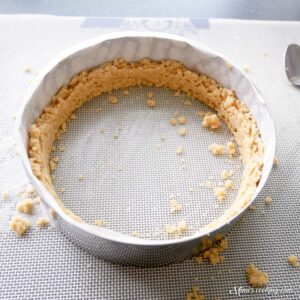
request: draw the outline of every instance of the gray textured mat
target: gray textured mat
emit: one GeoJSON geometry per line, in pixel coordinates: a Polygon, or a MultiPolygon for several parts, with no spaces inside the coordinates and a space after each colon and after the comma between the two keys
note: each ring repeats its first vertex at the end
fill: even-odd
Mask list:
{"type": "MultiPolygon", "coordinates": [[[[288,255],[293,254],[300,256],[300,215],[299,194],[300,155],[298,149],[300,142],[300,91],[287,82],[283,69],[283,55],[285,47],[290,43],[300,43],[300,24],[296,23],[230,21],[168,20],[152,21],[131,19],[117,20],[107,20],[41,16],[37,17],[23,16],[0,16],[1,45],[0,52],[1,77],[0,84],[0,99],[2,107],[0,111],[0,191],[10,189],[10,200],[0,202],[0,299],[184,299],[193,285],[199,285],[207,299],[299,299],[300,269],[293,269],[287,262],[288,255]],[[230,246],[225,255],[225,262],[215,267],[205,263],[199,266],[192,260],[162,268],[147,269],[124,267],[99,260],[74,246],[53,228],[42,230],[32,228],[24,238],[18,240],[8,229],[9,218],[15,213],[16,193],[27,182],[16,153],[12,137],[14,121],[13,117],[33,75],[24,73],[21,69],[28,64],[36,71],[56,54],[67,47],[102,33],[121,29],[138,30],[161,30],[193,37],[220,52],[239,65],[249,65],[251,71],[249,74],[265,96],[274,119],[277,131],[277,154],[282,164],[273,170],[267,185],[255,203],[256,211],[249,211],[230,233],[229,238],[230,246]],[[267,292],[237,296],[229,293],[235,287],[246,287],[245,268],[251,261],[270,275],[270,288],[276,289],[293,288],[293,292],[268,296],[267,292]],[[274,202],[267,208],[262,200],[265,195],[273,196],[274,202]]],[[[31,218],[33,222],[42,212],[38,209],[37,213],[31,218]]],[[[92,214],[87,212],[87,217],[94,218],[92,214]]]]}

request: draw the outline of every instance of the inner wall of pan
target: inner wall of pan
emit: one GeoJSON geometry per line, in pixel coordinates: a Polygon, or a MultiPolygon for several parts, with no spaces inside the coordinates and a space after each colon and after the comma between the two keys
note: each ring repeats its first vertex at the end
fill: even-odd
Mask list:
{"type": "Polygon", "coordinates": [[[214,157],[207,148],[213,143],[226,144],[232,137],[225,124],[213,134],[201,126],[202,118],[197,115],[197,111],[212,111],[200,102],[184,95],[178,97],[174,96],[174,92],[164,88],[137,87],[129,89],[129,96],[124,96],[122,90],[111,93],[118,98],[119,102],[113,105],[108,102],[108,94],[103,95],[85,104],[76,111],[76,119],[71,121],[65,134],[56,143],[56,148],[51,157],[60,156],[60,161],[54,174],[54,185],[65,206],[92,225],[94,220],[104,220],[107,227],[123,234],[130,234],[136,230],[140,237],[151,239],[170,239],[176,236],[165,235],[166,224],[175,225],[182,220],[186,221],[189,229],[186,235],[191,235],[224,213],[236,197],[242,175],[242,166],[237,155],[233,160],[229,160],[226,155],[222,157],[214,157]],[[213,190],[206,187],[205,182],[210,179],[215,187],[223,183],[220,174],[223,169],[232,171],[235,189],[228,193],[222,205],[214,196],[213,190]],[[188,124],[173,126],[169,123],[175,112],[186,118],[188,124]],[[182,211],[175,213],[170,213],[170,200],[174,196],[182,206],[182,211]],[[153,110],[146,105],[148,92],[153,92],[157,105],[153,110]],[[181,127],[187,128],[187,134],[184,138],[178,134],[181,127]],[[182,145],[185,152],[178,156],[175,149],[182,145]],[[64,151],[60,152],[62,146],[64,146],[64,151]]]}

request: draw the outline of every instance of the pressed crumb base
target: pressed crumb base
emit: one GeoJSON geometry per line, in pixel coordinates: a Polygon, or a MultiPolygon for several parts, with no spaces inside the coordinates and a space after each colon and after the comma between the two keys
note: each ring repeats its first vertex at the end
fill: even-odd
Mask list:
{"type": "MultiPolygon", "coordinates": [[[[69,84],[61,88],[41,115],[31,127],[29,131],[30,136],[29,149],[29,154],[33,172],[55,198],[64,212],[78,221],[83,221],[69,210],[65,208],[54,189],[51,177],[51,169],[55,169],[59,159],[49,161],[53,145],[55,139],[60,137],[66,130],[68,120],[74,117],[73,112],[84,103],[103,93],[122,88],[126,88],[139,85],[144,85],[169,88],[178,92],[182,92],[199,100],[215,110],[220,118],[224,120],[231,131],[239,148],[244,168],[242,182],[236,199],[223,215],[208,225],[203,230],[211,229],[227,222],[249,203],[254,193],[261,176],[263,149],[259,131],[254,120],[246,106],[239,101],[233,91],[224,88],[216,81],[204,75],[190,71],[181,64],[172,60],[158,61],[153,61],[146,59],[133,63],[129,63],[120,58],[113,62],[107,63],[89,71],[85,71],[74,77],[69,84]]],[[[183,125],[187,122],[185,116],[179,116],[171,123],[183,125]]],[[[155,102],[152,95],[148,103],[154,109],[155,102]]],[[[109,101],[116,106],[118,100],[112,96],[109,101]]],[[[212,121],[213,127],[218,127],[215,116],[212,121]]],[[[180,148],[176,150],[180,156],[184,149],[180,148]]]]}

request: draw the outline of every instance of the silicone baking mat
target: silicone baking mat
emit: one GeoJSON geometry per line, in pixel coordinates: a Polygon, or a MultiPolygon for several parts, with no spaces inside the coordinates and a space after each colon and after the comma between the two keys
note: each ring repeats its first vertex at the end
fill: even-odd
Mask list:
{"type": "MultiPolygon", "coordinates": [[[[258,22],[250,21],[181,19],[129,19],[78,18],[43,16],[2,16],[0,20],[1,43],[0,52],[0,99],[2,108],[0,112],[0,191],[10,190],[9,199],[0,203],[0,299],[184,299],[193,286],[199,286],[206,299],[299,299],[300,268],[293,269],[287,262],[287,258],[291,253],[300,256],[299,183],[300,166],[299,161],[300,111],[299,90],[290,85],[284,74],[283,57],[286,46],[291,43],[300,43],[300,22],[258,22]],[[269,108],[274,119],[277,132],[277,155],[281,164],[273,170],[267,185],[255,203],[256,210],[248,212],[229,234],[229,248],[225,254],[225,262],[214,267],[205,262],[198,266],[193,259],[161,268],[146,269],[122,266],[103,261],[79,249],[63,237],[55,228],[43,229],[32,228],[24,238],[17,238],[8,229],[8,221],[15,213],[15,204],[21,198],[16,194],[28,183],[17,154],[13,139],[14,116],[35,73],[53,57],[67,47],[103,33],[120,30],[157,30],[186,36],[197,40],[219,52],[238,65],[248,67],[250,76],[266,98],[269,108]],[[247,290],[245,268],[251,262],[270,274],[270,282],[268,289],[256,291],[247,290]],[[267,207],[262,200],[267,194],[273,198],[273,203],[267,207]],[[33,72],[23,72],[26,66],[31,66],[33,72]],[[234,293],[240,289],[240,296],[234,293]]],[[[39,207],[31,219],[32,223],[42,212],[39,207]]]]}

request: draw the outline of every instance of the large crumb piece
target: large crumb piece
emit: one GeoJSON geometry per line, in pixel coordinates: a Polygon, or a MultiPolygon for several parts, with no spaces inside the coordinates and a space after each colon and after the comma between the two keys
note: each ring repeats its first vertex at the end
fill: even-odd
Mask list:
{"type": "Polygon", "coordinates": [[[171,120],[170,118],[170,124],[174,126],[177,125],[177,121],[176,118],[172,118],[171,120]]]}
{"type": "Polygon", "coordinates": [[[218,155],[223,155],[225,151],[225,147],[223,145],[217,144],[212,144],[209,148],[209,149],[212,153],[213,154],[217,156],[218,155]]]}
{"type": "Polygon", "coordinates": [[[153,99],[148,99],[147,102],[147,106],[151,108],[154,108],[156,105],[156,101],[153,99]]]}
{"type": "Polygon", "coordinates": [[[252,264],[251,264],[247,267],[246,272],[246,273],[249,285],[255,287],[260,287],[268,285],[269,281],[269,275],[265,272],[261,271],[256,267],[252,264]]]}
{"type": "Polygon", "coordinates": [[[4,200],[8,200],[9,198],[9,192],[7,189],[6,191],[2,191],[2,199],[4,200]]]}
{"type": "Polygon", "coordinates": [[[36,222],[36,225],[39,227],[46,227],[50,224],[49,223],[48,219],[47,219],[43,217],[39,218],[36,222]]]}
{"type": "Polygon", "coordinates": [[[101,227],[106,226],[106,221],[99,219],[93,221],[93,225],[95,225],[101,227]]]}
{"type": "Polygon", "coordinates": [[[188,230],[188,226],[185,220],[184,220],[177,222],[177,225],[166,225],[166,233],[169,235],[180,235],[184,233],[188,230]]]}
{"type": "Polygon", "coordinates": [[[202,125],[204,128],[217,129],[221,127],[221,123],[217,115],[215,114],[211,114],[213,115],[206,115],[203,120],[202,125]]]}
{"type": "Polygon", "coordinates": [[[223,262],[225,257],[220,254],[228,249],[228,238],[223,236],[222,234],[217,234],[216,233],[214,241],[208,237],[206,237],[202,238],[201,242],[200,253],[198,253],[195,257],[196,262],[199,264],[198,260],[200,263],[205,259],[209,260],[210,264],[215,265],[216,265],[223,262]]]}
{"type": "Polygon", "coordinates": [[[34,201],[31,199],[25,199],[23,200],[17,204],[16,209],[18,212],[31,215],[33,212],[34,205],[34,201]]]}
{"type": "Polygon", "coordinates": [[[270,196],[266,196],[264,199],[264,203],[267,205],[270,205],[273,201],[273,200],[270,196]]]}
{"type": "Polygon", "coordinates": [[[299,266],[299,262],[298,257],[294,255],[290,255],[288,258],[288,261],[290,265],[294,267],[298,267],[299,266]]]}
{"type": "Polygon", "coordinates": [[[187,132],[187,129],[185,128],[180,128],[179,131],[180,136],[186,136],[187,132]]]}
{"type": "Polygon", "coordinates": [[[186,299],[189,300],[205,300],[205,298],[202,294],[199,289],[199,287],[195,286],[193,286],[191,292],[187,293],[187,295],[186,299]]]}
{"type": "Polygon", "coordinates": [[[186,117],[182,116],[181,115],[178,119],[179,124],[181,125],[185,125],[186,123],[186,117]]]}
{"type": "Polygon", "coordinates": [[[172,213],[178,212],[182,210],[182,205],[174,198],[173,198],[170,200],[171,212],[172,213]]]}
{"type": "Polygon", "coordinates": [[[232,155],[236,153],[236,146],[232,141],[228,141],[226,146],[227,152],[229,155],[232,155]]]}
{"type": "Polygon", "coordinates": [[[228,179],[230,179],[232,175],[232,171],[224,170],[222,170],[221,174],[221,178],[225,180],[228,179]]]}
{"type": "Polygon", "coordinates": [[[180,147],[177,147],[176,152],[176,154],[180,155],[183,154],[184,150],[182,146],[178,146],[180,147]]]}
{"type": "Polygon", "coordinates": [[[214,188],[214,194],[217,199],[221,202],[223,202],[226,194],[227,192],[226,188],[224,187],[218,187],[214,188]]]}
{"type": "Polygon", "coordinates": [[[109,99],[108,99],[111,104],[116,104],[118,102],[118,98],[115,96],[111,96],[113,95],[109,96],[109,99]]]}
{"type": "Polygon", "coordinates": [[[30,227],[31,226],[29,221],[26,219],[19,216],[14,216],[11,220],[9,225],[11,230],[12,230],[19,236],[21,236],[25,234],[26,232],[30,227]]]}

